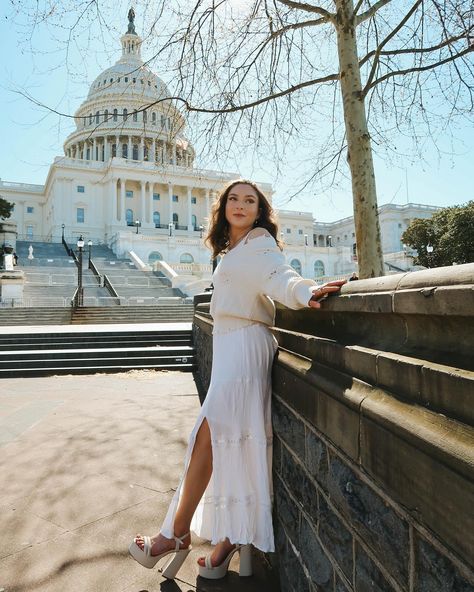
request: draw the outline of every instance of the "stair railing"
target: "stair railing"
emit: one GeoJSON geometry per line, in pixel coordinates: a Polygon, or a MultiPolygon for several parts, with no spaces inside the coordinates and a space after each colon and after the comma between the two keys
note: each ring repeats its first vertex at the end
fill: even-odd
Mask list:
{"type": "Polygon", "coordinates": [[[88,269],[89,269],[93,272],[94,276],[97,280],[99,287],[102,287],[102,275],[99,271],[96,266],[93,262],[91,258],[88,261],[88,269]]]}
{"type": "Polygon", "coordinates": [[[108,291],[112,297],[116,298],[116,302],[119,306],[121,304],[119,295],[118,294],[112,284],[110,280],[106,274],[104,274],[103,277],[103,284],[104,286],[108,291]]]}
{"type": "Polygon", "coordinates": [[[70,256],[75,262],[76,266],[78,266],[79,262],[76,254],[72,248],[70,248],[63,235],[62,239],[62,243],[69,257],[70,256]]]}

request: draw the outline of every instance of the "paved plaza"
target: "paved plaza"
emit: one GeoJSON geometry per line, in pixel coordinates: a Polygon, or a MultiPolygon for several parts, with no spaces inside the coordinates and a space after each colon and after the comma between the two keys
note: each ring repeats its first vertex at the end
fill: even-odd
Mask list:
{"type": "Polygon", "coordinates": [[[261,561],[256,561],[254,577],[240,579],[237,572],[238,561],[234,559],[226,579],[213,582],[198,577],[196,558],[211,549],[206,542],[193,537],[193,550],[175,581],[164,580],[157,569],[147,571],[128,556],[127,547],[135,532],[151,534],[158,530],[181,474],[188,435],[200,407],[192,373],[144,371],[131,371],[127,373],[9,379],[0,380],[0,590],[7,592],[133,592],[210,590],[258,592],[276,592],[278,588],[271,570],[261,561]]]}

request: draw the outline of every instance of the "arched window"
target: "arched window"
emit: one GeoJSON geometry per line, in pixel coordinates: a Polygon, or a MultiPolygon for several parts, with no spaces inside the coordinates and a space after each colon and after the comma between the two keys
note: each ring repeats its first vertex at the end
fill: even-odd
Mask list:
{"type": "Polygon", "coordinates": [[[100,122],[100,113],[98,110],[95,115],[95,120],[96,124],[99,124],[100,122]]]}
{"type": "Polygon", "coordinates": [[[123,111],[123,120],[126,121],[128,117],[128,112],[126,108],[124,108],[123,111]]]}
{"type": "Polygon", "coordinates": [[[143,112],[143,122],[146,123],[147,121],[147,112],[145,109],[143,112]]]}
{"type": "Polygon", "coordinates": [[[123,143],[122,146],[122,158],[128,158],[128,145],[127,143],[123,143]]]}
{"type": "Polygon", "coordinates": [[[322,261],[318,260],[314,262],[314,273],[315,277],[321,277],[325,275],[325,269],[324,264],[322,261]]]}
{"type": "Polygon", "coordinates": [[[148,146],[145,145],[144,148],[144,160],[147,161],[149,160],[149,153],[148,146]]]}
{"type": "Polygon", "coordinates": [[[133,150],[132,159],[134,160],[138,160],[138,146],[137,144],[133,144],[133,150]]]}
{"type": "Polygon", "coordinates": [[[112,157],[116,157],[117,155],[117,146],[114,142],[114,144],[112,144],[112,157]]]}
{"type": "Polygon", "coordinates": [[[92,124],[93,118],[92,112],[91,114],[90,112],[89,119],[89,124],[92,124]]]}
{"type": "Polygon", "coordinates": [[[192,221],[192,227],[195,229],[197,229],[197,219],[196,215],[192,215],[191,219],[192,221]]]}
{"type": "Polygon", "coordinates": [[[109,113],[107,109],[104,112],[104,121],[106,122],[108,121],[109,113]]]}
{"type": "Polygon", "coordinates": [[[151,264],[152,264],[157,261],[162,261],[163,259],[162,255],[161,253],[157,251],[154,251],[150,253],[148,257],[148,263],[151,264]]]}
{"type": "Polygon", "coordinates": [[[300,260],[296,259],[292,259],[290,263],[291,267],[298,273],[301,275],[302,267],[301,269],[301,264],[300,260]]]}
{"type": "Polygon", "coordinates": [[[152,124],[156,124],[156,112],[152,112],[152,124]]]}
{"type": "Polygon", "coordinates": [[[153,221],[155,225],[155,228],[159,228],[160,226],[160,213],[157,211],[156,210],[153,214],[153,221]]]}
{"type": "Polygon", "coordinates": [[[177,226],[179,221],[179,217],[177,213],[174,212],[172,217],[173,219],[173,223],[177,226]]]}
{"type": "Polygon", "coordinates": [[[134,111],[132,117],[133,122],[137,122],[138,120],[138,116],[137,111],[134,111]]]}
{"type": "Polygon", "coordinates": [[[133,210],[131,209],[127,209],[126,212],[126,218],[127,226],[133,226],[134,221],[133,210]]]}
{"type": "Polygon", "coordinates": [[[194,263],[194,259],[192,255],[188,253],[183,253],[180,257],[180,263],[194,263]]]}
{"type": "Polygon", "coordinates": [[[354,256],[357,255],[357,247],[356,243],[353,243],[352,248],[352,253],[354,256]]]}
{"type": "Polygon", "coordinates": [[[118,119],[118,110],[116,109],[114,109],[113,114],[113,121],[117,121],[118,119]]]}

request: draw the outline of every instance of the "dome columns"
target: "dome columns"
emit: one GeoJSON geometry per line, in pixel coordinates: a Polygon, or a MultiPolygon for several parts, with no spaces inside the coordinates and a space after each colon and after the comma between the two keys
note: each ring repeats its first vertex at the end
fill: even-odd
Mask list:
{"type": "Polygon", "coordinates": [[[122,158],[139,162],[154,162],[159,164],[179,166],[192,169],[194,160],[190,150],[178,145],[176,140],[169,142],[164,139],[139,135],[122,133],[117,135],[107,134],[87,138],[83,140],[78,140],[65,146],[64,155],[70,158],[98,162],[107,162],[114,157],[122,158]]]}

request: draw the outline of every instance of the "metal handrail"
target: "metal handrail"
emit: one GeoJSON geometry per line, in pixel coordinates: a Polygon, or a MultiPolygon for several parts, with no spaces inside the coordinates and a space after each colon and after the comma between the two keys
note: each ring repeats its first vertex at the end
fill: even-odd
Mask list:
{"type": "Polygon", "coordinates": [[[89,259],[88,264],[88,268],[92,271],[98,282],[99,287],[102,287],[102,275],[99,271],[96,266],[93,262],[92,259],[89,259]]]}
{"type": "Polygon", "coordinates": [[[111,282],[106,274],[104,274],[103,277],[104,282],[104,286],[113,297],[117,298],[117,304],[121,304],[119,295],[118,294],[113,286],[111,282]]]}
{"type": "Polygon", "coordinates": [[[69,256],[73,259],[77,267],[79,266],[79,262],[76,254],[74,251],[68,244],[63,235],[62,239],[62,243],[65,248],[68,255],[69,256]]]}

